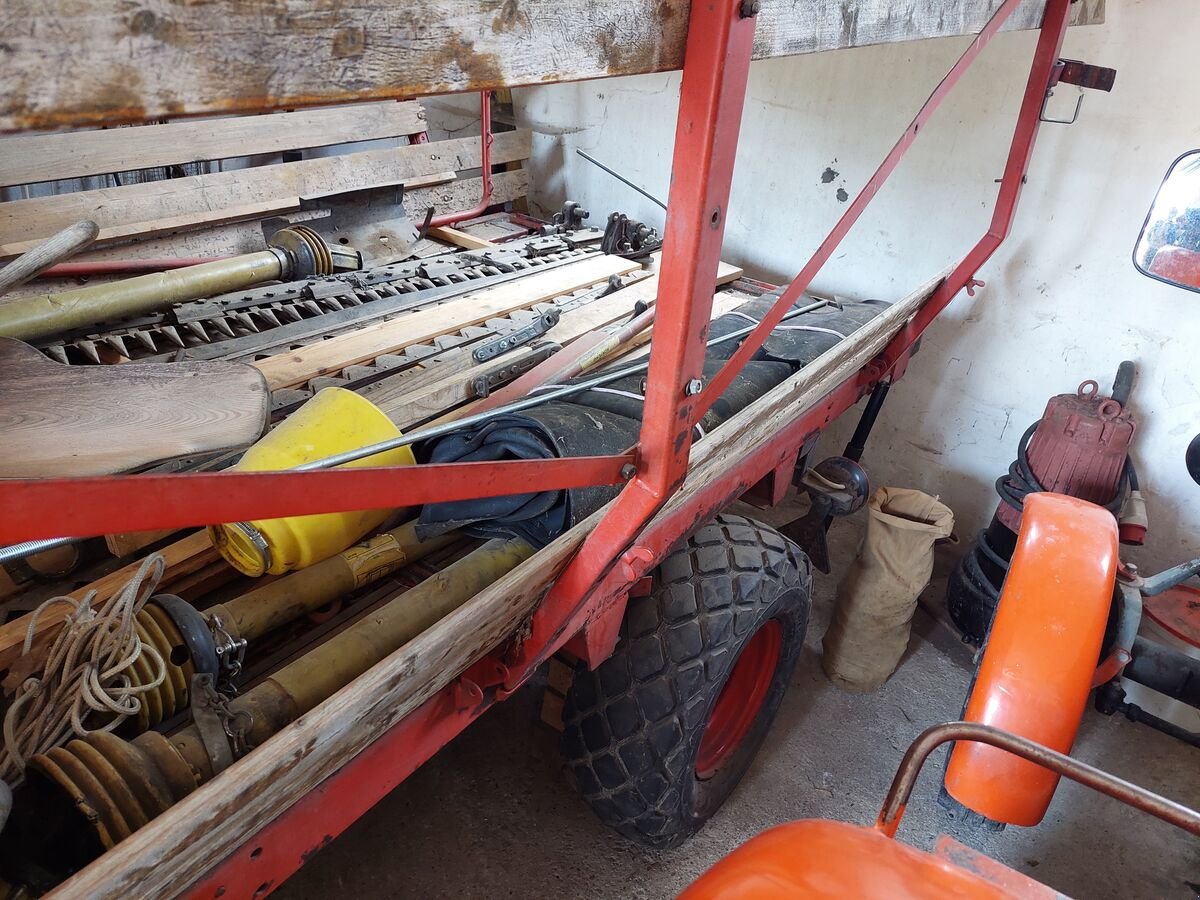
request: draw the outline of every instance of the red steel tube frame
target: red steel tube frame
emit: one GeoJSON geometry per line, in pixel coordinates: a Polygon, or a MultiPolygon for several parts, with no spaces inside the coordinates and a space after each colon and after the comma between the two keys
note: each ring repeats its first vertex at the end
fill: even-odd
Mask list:
{"type": "Polygon", "coordinates": [[[491,149],[493,141],[491,126],[490,91],[480,91],[481,152],[481,169],[482,193],[480,203],[468,210],[444,214],[432,217],[429,223],[430,227],[448,226],[477,217],[483,214],[490,204],[493,190],[491,167],[491,149]]]}
{"type": "MultiPolygon", "coordinates": [[[[749,67],[754,20],[740,17],[741,0],[692,7],[684,70],[662,283],[642,434],[633,455],[568,460],[446,465],[433,478],[429,467],[322,472],[152,476],[0,482],[0,541],[80,533],[80,515],[99,526],[102,511],[105,531],[142,530],[188,522],[223,521],[354,508],[354,499],[386,491],[386,505],[414,505],[424,499],[494,495],[586,483],[614,483],[613,473],[632,458],[639,466],[636,476],[557,581],[535,617],[532,634],[505,664],[511,674],[488,687],[478,702],[464,707],[452,684],[330,777],[324,785],[279,817],[192,889],[193,896],[263,896],[492,704],[514,690],[542,660],[561,647],[587,623],[621,606],[631,583],[696,526],[790,458],[827,423],[853,405],[883,377],[900,375],[913,342],[1007,236],[1036,134],[1041,105],[1066,27],[1070,0],[1049,0],[990,230],[876,362],[864,368],[747,455],[738,467],[703,486],[690,500],[651,519],[680,484],[686,470],[692,423],[720,391],[716,379],[700,397],[688,387],[699,374],[749,67]],[[130,503],[140,490],[153,484],[155,502],[130,503]],[[76,489],[87,482],[87,503],[81,507],[76,489]],[[622,572],[614,564],[623,557],[629,563],[622,572]],[[624,553],[635,537],[637,554],[624,553]],[[238,499],[211,499],[222,491],[238,499]],[[284,484],[293,497],[280,499],[284,484]]],[[[796,296],[878,189],[932,111],[928,102],[876,175],[786,293],[796,296]]],[[[1007,0],[934,94],[939,102],[1019,1],[1007,0]]],[[[745,344],[756,348],[771,326],[764,324],[745,344]]],[[[718,377],[727,383],[738,371],[732,360],[718,377]]]]}

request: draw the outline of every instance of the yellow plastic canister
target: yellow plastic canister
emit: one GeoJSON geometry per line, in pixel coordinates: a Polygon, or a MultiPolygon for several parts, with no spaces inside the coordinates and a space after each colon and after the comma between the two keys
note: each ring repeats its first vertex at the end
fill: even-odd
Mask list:
{"type": "MultiPolygon", "coordinates": [[[[389,508],[332,513],[216,525],[208,528],[215,547],[230,564],[247,575],[279,574],[306,567],[341,552],[381,525],[390,514],[389,508]]],[[[249,449],[234,468],[238,471],[274,471],[285,470],[338,453],[399,437],[401,432],[382,410],[353,391],[333,387],[323,389],[249,449]]],[[[411,465],[416,463],[410,447],[401,447],[346,464],[342,467],[411,465]]]]}

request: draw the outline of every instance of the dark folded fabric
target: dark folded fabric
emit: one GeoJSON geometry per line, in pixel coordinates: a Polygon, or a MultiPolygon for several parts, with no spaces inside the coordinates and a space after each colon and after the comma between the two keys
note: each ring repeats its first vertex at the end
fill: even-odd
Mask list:
{"type": "MultiPolygon", "coordinates": [[[[597,409],[554,401],[517,415],[506,415],[483,425],[463,429],[418,448],[420,456],[427,462],[490,461],[618,454],[636,443],[641,421],[597,409]]],[[[619,487],[605,485],[424,505],[417,526],[418,537],[425,539],[456,528],[478,537],[518,536],[540,548],[608,502],[619,491],[619,487]]]]}

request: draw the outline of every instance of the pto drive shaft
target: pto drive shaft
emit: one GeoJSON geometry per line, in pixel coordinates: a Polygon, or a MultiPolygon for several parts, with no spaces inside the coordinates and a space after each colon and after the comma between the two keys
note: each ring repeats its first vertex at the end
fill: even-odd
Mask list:
{"type": "Polygon", "coordinates": [[[244,745],[231,747],[224,733],[193,724],[168,738],[152,730],[129,742],[103,731],[33,757],[30,768],[42,778],[41,785],[65,793],[78,814],[73,823],[90,830],[103,849],[110,848],[216,775],[236,753],[257,746],[469,600],[534,553],[533,547],[519,539],[494,539],[421,583],[282,669],[228,704],[231,717],[225,724],[244,745]]]}

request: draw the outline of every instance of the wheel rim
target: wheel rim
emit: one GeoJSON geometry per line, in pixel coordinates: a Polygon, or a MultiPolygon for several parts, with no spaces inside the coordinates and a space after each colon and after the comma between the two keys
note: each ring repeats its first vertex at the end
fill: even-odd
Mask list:
{"type": "Polygon", "coordinates": [[[695,767],[697,779],[711,778],[736,751],[749,731],[765,700],[780,658],[783,630],[778,620],[769,620],[754,634],[739,656],[715,704],[702,737],[695,767]]]}

